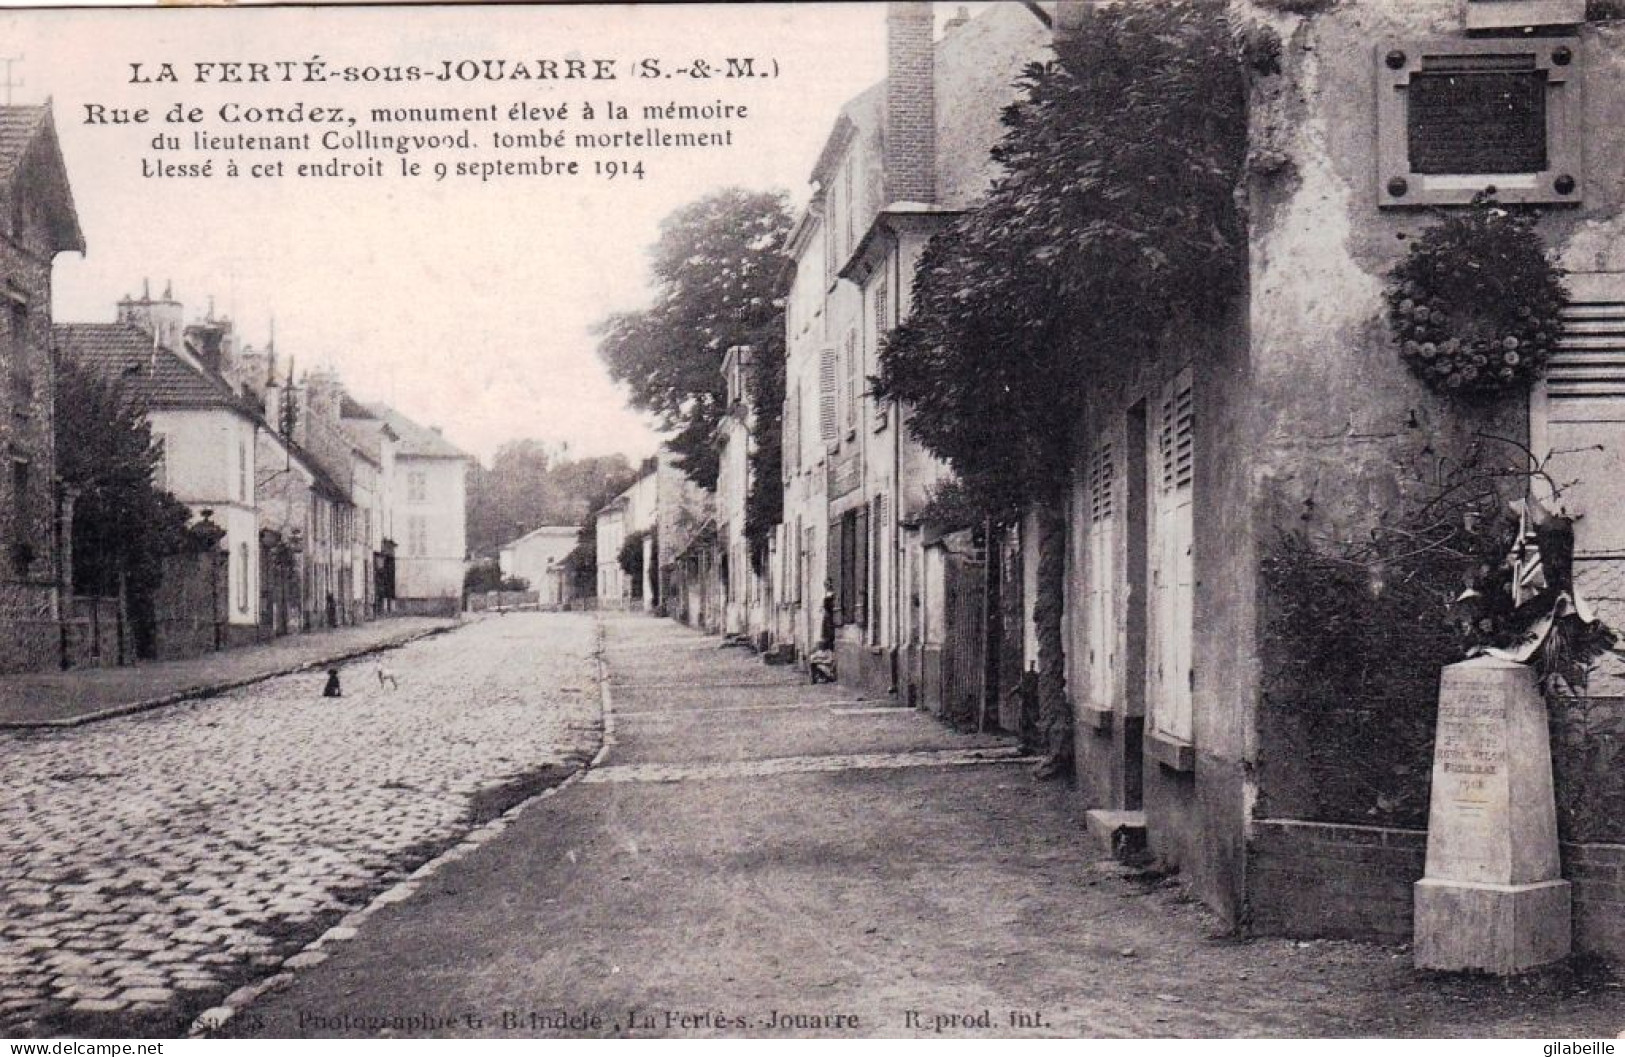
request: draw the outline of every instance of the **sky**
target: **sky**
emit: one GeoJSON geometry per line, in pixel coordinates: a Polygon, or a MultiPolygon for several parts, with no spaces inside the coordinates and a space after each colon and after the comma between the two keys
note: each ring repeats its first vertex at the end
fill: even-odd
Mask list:
{"type": "MultiPolygon", "coordinates": [[[[88,253],[56,258],[53,314],[59,322],[111,321],[118,298],[171,287],[190,321],[213,309],[234,319],[244,342],[263,347],[274,317],[276,353],[299,370],[331,366],[358,399],[387,401],[485,462],[506,441],[531,437],[580,455],[652,453],[659,441],[646,418],[631,411],[596,356],[594,324],[608,314],[644,306],[651,296],[646,258],[662,217],[717,187],[780,188],[803,204],[810,170],[842,103],[884,75],[884,4],[862,4],[48,10],[0,11],[0,57],[14,56],[12,101],[32,105],[50,97],[88,253]],[[749,117],[732,123],[734,146],[710,151],[603,151],[576,159],[643,157],[644,179],[514,177],[486,182],[470,177],[300,178],[286,173],[296,161],[379,158],[394,173],[401,156],[381,150],[295,154],[212,153],[240,162],[287,160],[283,178],[142,176],[144,162],[199,163],[207,154],[153,150],[157,135],[265,134],[333,130],[326,124],[225,124],[220,107],[287,107],[300,102],[360,115],[359,127],[382,133],[366,116],[374,106],[495,106],[504,118],[513,104],[572,107],[567,121],[470,126],[482,146],[495,129],[519,134],[545,128],[604,132],[618,126],[580,120],[581,103],[627,105],[634,117],[619,128],[645,128],[637,113],[645,104],[745,104],[749,117]],[[319,57],[329,70],[416,64],[436,71],[443,60],[614,59],[619,78],[611,81],[228,84],[195,82],[196,63],[302,63],[319,57]],[[654,57],[665,71],[747,55],[779,75],[741,80],[630,77],[634,62],[654,57]],[[149,110],[147,123],[91,123],[91,106],[149,110]],[[201,125],[162,121],[175,104],[206,114],[201,125]],[[179,83],[158,80],[164,62],[172,63],[179,83]]],[[[410,156],[424,164],[459,160],[458,152],[422,151],[410,156]]],[[[500,154],[511,161],[558,153],[541,148],[500,154]]],[[[722,127],[667,121],[667,129],[722,127]]]]}

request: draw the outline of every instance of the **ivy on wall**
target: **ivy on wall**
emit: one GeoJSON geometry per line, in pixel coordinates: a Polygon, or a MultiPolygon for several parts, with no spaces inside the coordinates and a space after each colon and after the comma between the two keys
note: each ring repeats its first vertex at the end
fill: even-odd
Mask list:
{"type": "Polygon", "coordinates": [[[1438,474],[1426,449],[1394,470],[1406,481],[1409,498],[1401,508],[1383,513],[1376,528],[1356,538],[1321,539],[1301,530],[1282,532],[1261,562],[1263,624],[1261,728],[1280,741],[1268,757],[1299,771],[1297,789],[1310,791],[1283,798],[1267,773],[1263,781],[1266,814],[1328,822],[1416,827],[1426,826],[1440,670],[1495,634],[1494,626],[1481,626],[1482,612],[1455,604],[1466,588],[1500,567],[1518,531],[1505,502],[1509,484],[1525,471],[1497,462],[1481,444],[1457,466],[1438,474]]]}

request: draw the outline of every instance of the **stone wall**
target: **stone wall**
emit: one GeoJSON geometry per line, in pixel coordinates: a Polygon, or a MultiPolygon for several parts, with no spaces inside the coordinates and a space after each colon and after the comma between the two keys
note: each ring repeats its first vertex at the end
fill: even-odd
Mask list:
{"type": "Polygon", "coordinates": [[[474,612],[524,606],[534,608],[541,604],[540,592],[533,591],[494,591],[469,594],[467,601],[467,608],[474,612]]]}
{"type": "Polygon", "coordinates": [[[166,660],[197,656],[225,646],[224,626],[227,620],[227,596],[228,582],[227,557],[224,552],[212,551],[205,554],[172,556],[163,560],[162,579],[154,598],[155,644],[157,659],[166,660]]]}
{"type": "Polygon", "coordinates": [[[404,615],[454,617],[459,613],[461,605],[461,597],[433,597],[429,598],[398,598],[394,601],[390,615],[404,615]]]}
{"type": "Polygon", "coordinates": [[[1412,928],[1412,884],[1423,875],[1426,835],[1421,831],[1282,820],[1254,820],[1248,851],[1248,883],[1252,930],[1260,934],[1409,942],[1412,928]]]}
{"type": "MultiPolygon", "coordinates": [[[[1253,821],[1247,857],[1250,930],[1256,934],[1314,938],[1339,938],[1399,943],[1412,940],[1412,885],[1424,875],[1426,851],[1426,831],[1271,819],[1253,821]]],[[[1625,959],[1625,844],[1562,843],[1563,876],[1573,883],[1575,950],[1625,959]]]]}
{"type": "Polygon", "coordinates": [[[60,655],[59,625],[55,617],[55,589],[51,586],[0,581],[0,674],[46,670],[58,666],[60,655]]]}
{"type": "Polygon", "coordinates": [[[53,400],[55,387],[52,355],[51,268],[56,247],[51,243],[49,221],[42,203],[44,188],[30,175],[38,169],[25,164],[10,182],[13,194],[22,195],[22,232],[20,243],[0,230],[0,271],[11,289],[21,294],[22,302],[0,299],[0,335],[9,348],[18,346],[13,324],[22,324],[21,358],[8,353],[0,373],[0,449],[7,456],[0,468],[0,672],[38,670],[54,667],[59,660],[56,602],[53,400]],[[26,487],[26,495],[14,494],[19,485],[26,487]]]}
{"type": "Polygon", "coordinates": [[[61,648],[69,668],[113,667],[119,664],[119,617],[117,600],[113,598],[83,597],[72,598],[61,632],[61,648]]]}

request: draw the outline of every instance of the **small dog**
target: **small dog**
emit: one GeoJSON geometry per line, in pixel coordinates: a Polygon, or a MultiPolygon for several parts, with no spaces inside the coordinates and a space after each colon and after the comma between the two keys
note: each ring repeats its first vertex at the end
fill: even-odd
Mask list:
{"type": "Polygon", "coordinates": [[[392,689],[399,690],[399,685],[398,680],[394,672],[381,664],[376,666],[376,673],[379,683],[381,689],[387,686],[392,689]]]}
{"type": "Polygon", "coordinates": [[[323,697],[342,697],[339,669],[330,667],[327,671],[327,679],[323,691],[323,697]]]}

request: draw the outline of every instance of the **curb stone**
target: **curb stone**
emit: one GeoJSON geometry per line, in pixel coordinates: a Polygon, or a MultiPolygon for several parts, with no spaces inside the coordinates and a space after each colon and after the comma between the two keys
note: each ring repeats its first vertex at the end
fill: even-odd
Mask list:
{"type": "Polygon", "coordinates": [[[444,865],[458,861],[503,833],[518,815],[531,806],[556,795],[580,780],[588,771],[603,764],[614,741],[612,702],[604,651],[604,626],[601,618],[596,618],[594,661],[600,689],[602,739],[593,760],[582,765],[558,783],[517,804],[490,821],[474,829],[441,854],[424,863],[408,877],[375,896],[364,908],[351,912],[317,938],[279,963],[282,970],[263,980],[236,989],[219,1004],[196,1016],[186,1035],[193,1038],[209,1037],[253,1001],[292,982],[298,969],[315,966],[328,958],[333,945],[354,939],[362,925],[386,906],[404,901],[417,892],[420,881],[432,876],[444,865]]]}

